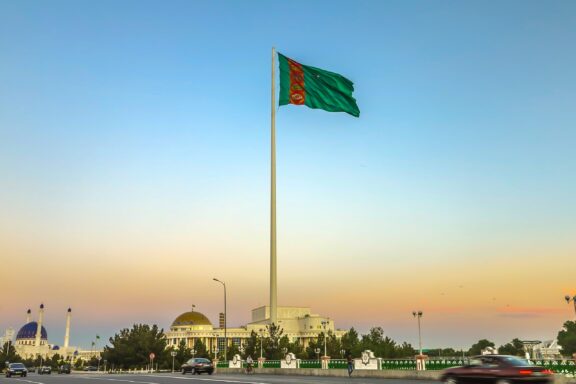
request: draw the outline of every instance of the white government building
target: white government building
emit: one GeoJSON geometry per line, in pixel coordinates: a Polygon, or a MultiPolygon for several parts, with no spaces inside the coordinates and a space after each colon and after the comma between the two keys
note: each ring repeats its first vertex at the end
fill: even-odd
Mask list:
{"type": "MultiPolygon", "coordinates": [[[[220,314],[219,326],[215,327],[205,315],[193,310],[181,314],[173,322],[166,334],[168,341],[168,347],[172,346],[177,347],[181,341],[185,342],[187,347],[193,349],[196,341],[200,340],[206,347],[208,351],[214,351],[215,347],[220,351],[224,350],[225,337],[224,314],[220,314]]],[[[303,347],[307,347],[310,341],[317,339],[322,332],[332,333],[339,338],[347,331],[336,329],[333,321],[326,317],[311,313],[310,307],[277,307],[277,323],[291,342],[299,342],[303,347]]],[[[235,345],[239,347],[245,345],[253,330],[258,335],[265,333],[266,326],[270,324],[270,306],[263,306],[252,310],[252,321],[245,326],[235,327],[226,327],[226,334],[228,342],[228,346],[235,345]]]]}

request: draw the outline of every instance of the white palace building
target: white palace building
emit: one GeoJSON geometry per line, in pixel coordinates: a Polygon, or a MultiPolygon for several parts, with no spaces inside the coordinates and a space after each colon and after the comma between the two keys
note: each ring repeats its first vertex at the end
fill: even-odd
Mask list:
{"type": "MultiPolygon", "coordinates": [[[[224,314],[220,314],[219,327],[214,327],[210,320],[203,314],[194,310],[180,314],[173,322],[166,334],[168,341],[168,347],[172,346],[177,347],[181,341],[185,342],[187,347],[194,348],[195,343],[198,339],[205,345],[208,350],[212,351],[217,347],[221,352],[224,348],[225,338],[224,314]]],[[[310,341],[317,339],[322,332],[332,333],[339,338],[346,333],[346,331],[335,329],[334,322],[328,318],[316,314],[312,314],[310,308],[304,307],[277,307],[277,323],[291,342],[299,342],[302,346],[307,347],[310,341]]],[[[263,306],[252,310],[252,321],[243,327],[226,327],[226,334],[229,346],[234,345],[239,347],[246,344],[253,330],[256,334],[262,334],[270,323],[270,306],[263,306]]]]}

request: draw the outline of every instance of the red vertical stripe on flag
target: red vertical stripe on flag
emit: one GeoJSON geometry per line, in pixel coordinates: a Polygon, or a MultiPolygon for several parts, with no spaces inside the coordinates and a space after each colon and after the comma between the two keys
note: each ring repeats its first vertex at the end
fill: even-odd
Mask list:
{"type": "Polygon", "coordinates": [[[298,63],[290,59],[288,59],[289,66],[290,70],[290,85],[289,96],[291,104],[299,105],[303,105],[305,102],[305,90],[304,75],[301,64],[298,63]]]}

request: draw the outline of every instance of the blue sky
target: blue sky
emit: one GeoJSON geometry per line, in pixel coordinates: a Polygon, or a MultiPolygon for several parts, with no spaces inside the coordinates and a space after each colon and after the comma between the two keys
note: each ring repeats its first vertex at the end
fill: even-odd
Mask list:
{"type": "MultiPolygon", "coordinates": [[[[311,306],[316,312],[333,316],[342,327],[380,325],[399,341],[415,342],[410,314],[414,304],[437,316],[432,344],[467,345],[485,336],[506,343],[514,337],[547,338],[555,336],[566,313],[563,294],[576,294],[572,275],[552,267],[569,265],[576,250],[572,237],[576,228],[575,179],[576,55],[574,51],[576,3],[569,1],[441,1],[49,1],[5,1],[0,1],[0,227],[0,252],[4,264],[46,266],[45,273],[38,272],[31,289],[17,292],[0,329],[16,325],[27,309],[45,300],[47,307],[80,308],[79,324],[105,335],[140,318],[166,326],[189,306],[189,297],[177,295],[156,313],[129,306],[148,278],[166,287],[175,266],[207,258],[219,261],[213,268],[238,291],[237,323],[247,322],[250,308],[267,303],[270,91],[270,53],[272,47],[299,62],[340,73],[354,81],[361,118],[288,105],[277,110],[279,278],[279,304],[311,306]],[[93,323],[82,298],[91,297],[96,307],[110,304],[98,296],[100,282],[112,265],[118,270],[136,268],[135,281],[125,285],[126,302],[120,300],[112,309],[123,312],[116,324],[109,319],[93,323]],[[475,318],[468,300],[443,301],[422,294],[432,288],[443,292],[447,270],[470,289],[467,298],[479,298],[488,280],[495,290],[488,295],[506,295],[489,319],[475,318]],[[539,318],[519,332],[517,320],[481,335],[458,334],[440,309],[448,306],[469,321],[490,325],[501,321],[502,309],[514,305],[528,318],[539,318]],[[339,295],[335,280],[360,293],[368,277],[391,276],[381,284],[371,283],[368,301],[352,299],[349,312],[337,310],[328,298],[339,295]],[[545,273],[544,290],[531,299],[525,298],[524,278],[545,273]],[[415,282],[404,290],[413,302],[404,305],[385,296],[406,280],[415,282]],[[301,300],[309,286],[323,286],[317,297],[301,300]],[[60,289],[45,288],[58,280],[60,289]],[[12,309],[22,302],[21,313],[12,309]]],[[[217,321],[219,290],[202,306],[217,321]]],[[[204,289],[200,271],[190,286],[179,282],[178,289],[204,289]]],[[[18,285],[17,276],[0,283],[18,285]]],[[[79,328],[76,338],[89,345],[79,328]]]]}

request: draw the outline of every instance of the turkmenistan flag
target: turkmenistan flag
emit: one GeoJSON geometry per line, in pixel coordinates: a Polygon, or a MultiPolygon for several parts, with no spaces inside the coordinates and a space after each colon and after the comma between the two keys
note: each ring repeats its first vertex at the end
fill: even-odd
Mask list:
{"type": "Polygon", "coordinates": [[[280,85],[279,104],[284,105],[288,104],[305,105],[311,108],[320,109],[332,112],[345,112],[359,118],[360,112],[355,99],[352,95],[354,89],[353,82],[342,76],[336,73],[313,67],[301,64],[279,53],[278,54],[279,58],[280,78],[280,85]]]}

